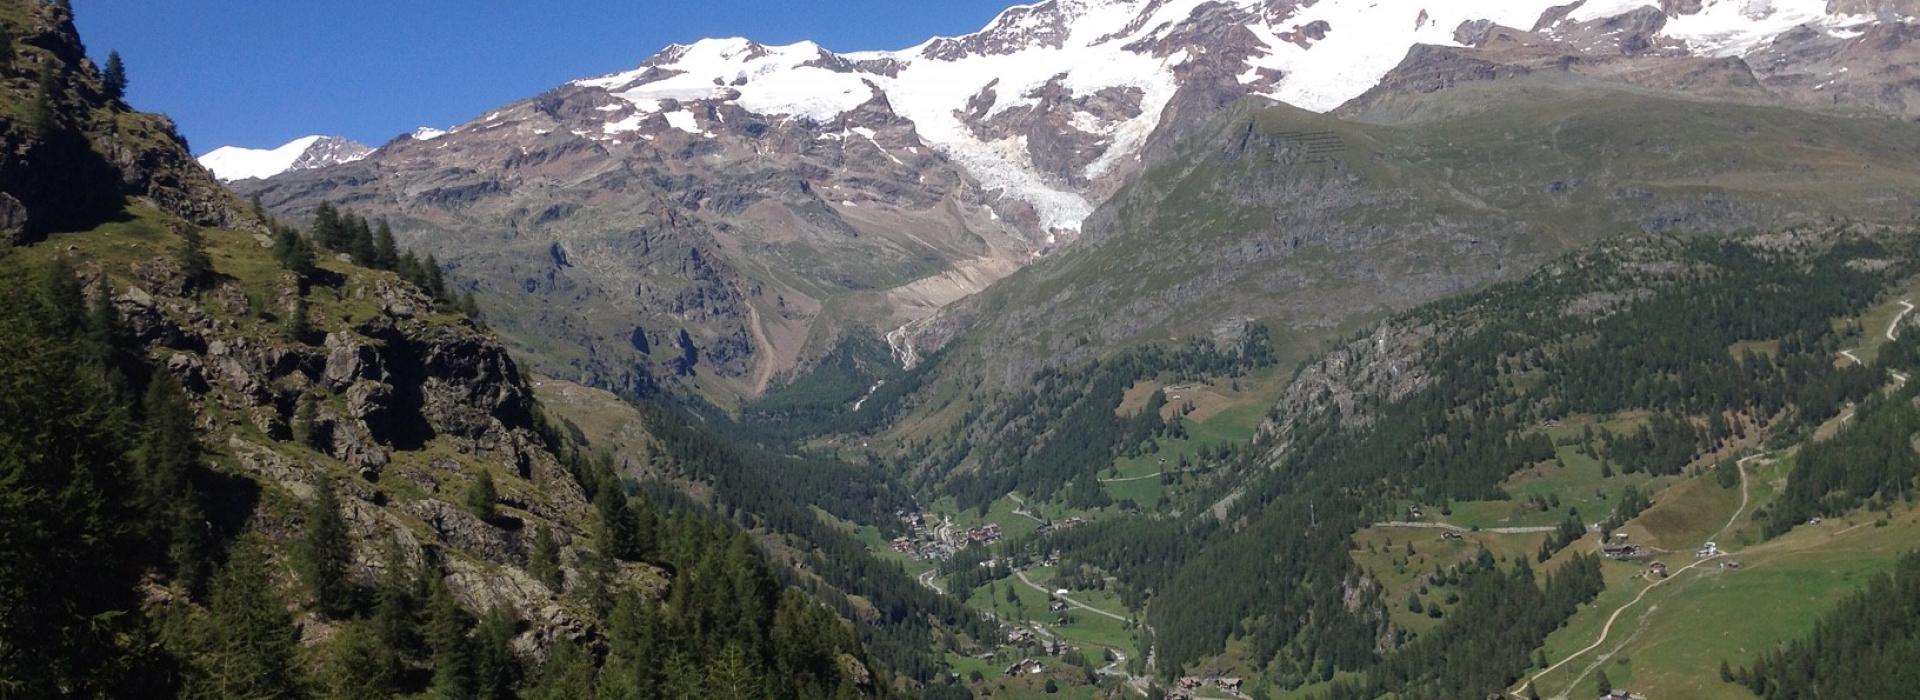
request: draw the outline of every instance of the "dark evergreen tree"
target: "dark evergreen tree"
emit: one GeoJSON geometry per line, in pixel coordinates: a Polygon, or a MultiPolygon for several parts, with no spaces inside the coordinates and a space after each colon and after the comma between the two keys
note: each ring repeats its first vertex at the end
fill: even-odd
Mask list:
{"type": "Polygon", "coordinates": [[[17,258],[0,252],[0,287],[13,291],[0,295],[0,421],[6,437],[0,441],[0,533],[0,622],[0,675],[20,697],[133,696],[141,689],[166,693],[164,681],[149,687],[147,677],[169,674],[149,657],[150,638],[139,612],[135,586],[145,555],[134,529],[144,518],[128,490],[127,436],[132,432],[123,411],[110,403],[98,369],[86,366],[86,355],[71,340],[84,324],[85,306],[71,268],[59,262],[36,272],[17,264],[17,258]]]}
{"type": "Polygon", "coordinates": [[[593,696],[595,691],[595,672],[591,658],[570,640],[560,639],[554,643],[532,684],[521,693],[528,700],[571,700],[593,696]]]}
{"type": "Polygon", "coordinates": [[[106,96],[110,100],[123,100],[128,83],[127,76],[123,60],[117,51],[110,51],[105,63],[102,75],[102,81],[106,96]]]}
{"type": "Polygon", "coordinates": [[[212,260],[206,251],[204,238],[199,228],[191,225],[182,225],[179,230],[182,241],[179,249],[178,260],[186,286],[189,291],[205,290],[211,287],[217,277],[212,260]]]}
{"type": "Polygon", "coordinates": [[[373,241],[373,267],[385,270],[393,270],[399,264],[399,253],[397,243],[389,223],[381,219],[373,241]]]}
{"type": "Polygon", "coordinates": [[[433,681],[432,686],[436,695],[447,700],[468,700],[477,697],[478,685],[474,650],[467,635],[470,625],[470,616],[461,607],[447,586],[443,575],[436,572],[428,574],[428,585],[426,637],[432,652],[433,681]]]}
{"type": "Polygon", "coordinates": [[[465,494],[465,502],[468,510],[477,517],[484,519],[491,519],[495,514],[495,505],[498,495],[494,480],[490,471],[482,469],[476,477],[470,484],[465,494]]]}
{"type": "Polygon", "coordinates": [[[215,538],[206,517],[202,494],[193,482],[202,454],[195,426],[193,409],[174,377],[163,373],[151,380],[142,406],[145,414],[139,462],[138,485],[142,506],[153,520],[148,529],[163,547],[176,578],[189,592],[200,592],[212,575],[215,562],[215,538]]]}
{"type": "Polygon", "coordinates": [[[313,484],[313,500],[308,504],[299,555],[299,569],[314,597],[316,610],[331,617],[342,618],[352,610],[355,604],[356,592],[346,572],[352,553],[351,544],[332,480],[323,476],[313,484]]]}
{"type": "Polygon", "coordinates": [[[393,662],[393,651],[386,646],[373,622],[353,621],[344,624],[329,645],[322,672],[327,686],[327,697],[336,700],[376,700],[393,697],[398,694],[401,668],[393,662]]]}
{"type": "Polygon", "coordinates": [[[310,241],[296,231],[288,228],[276,228],[272,241],[272,253],[276,261],[284,268],[293,273],[302,281],[312,276],[316,263],[316,254],[310,241]]]}
{"type": "Polygon", "coordinates": [[[549,529],[544,525],[536,527],[530,549],[527,570],[530,575],[556,591],[562,589],[564,576],[560,563],[558,546],[549,529]]]}
{"type": "Polygon", "coordinates": [[[296,295],[291,303],[291,307],[284,325],[285,333],[288,340],[298,343],[307,343],[313,338],[314,334],[310,319],[310,312],[307,298],[303,295],[296,295]]]}
{"type": "Polygon", "coordinates": [[[517,632],[518,620],[511,607],[501,606],[490,609],[481,619],[470,641],[473,650],[477,697],[481,700],[509,700],[515,696],[513,690],[518,682],[520,673],[517,659],[512,652],[512,640],[517,632]]]}
{"type": "Polygon", "coordinates": [[[61,91],[56,75],[50,65],[43,63],[30,101],[22,117],[22,121],[33,138],[44,141],[60,128],[60,113],[55,103],[61,91]]]}
{"type": "Polygon", "coordinates": [[[292,425],[292,433],[296,443],[325,453],[327,447],[323,442],[320,427],[317,423],[318,399],[312,393],[303,393],[298,400],[292,425]]]}
{"type": "Polygon", "coordinates": [[[268,575],[263,544],[246,539],[234,547],[225,567],[213,582],[207,619],[198,627],[202,634],[185,695],[196,698],[273,698],[298,697],[304,693],[302,677],[296,658],[298,634],[268,575]]]}

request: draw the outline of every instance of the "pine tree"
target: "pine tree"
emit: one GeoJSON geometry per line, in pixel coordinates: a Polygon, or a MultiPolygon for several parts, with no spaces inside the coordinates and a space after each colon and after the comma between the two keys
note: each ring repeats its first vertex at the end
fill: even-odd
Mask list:
{"type": "Polygon", "coordinates": [[[299,398],[292,427],[294,438],[298,444],[317,450],[325,452],[317,422],[318,399],[312,394],[306,393],[299,398]]]}
{"type": "Polygon", "coordinates": [[[112,100],[123,100],[128,82],[123,61],[117,51],[110,51],[104,67],[102,79],[107,99],[112,100]]]}
{"type": "Polygon", "coordinates": [[[527,570],[530,575],[555,591],[560,590],[564,583],[564,574],[560,566],[558,546],[549,529],[545,526],[537,526],[533,537],[527,570]]]}
{"type": "Polygon", "coordinates": [[[477,477],[469,486],[466,492],[465,499],[468,510],[478,517],[484,519],[489,519],[495,516],[495,505],[498,495],[491,472],[487,470],[482,470],[477,477]]]}
{"type": "Polygon", "coordinates": [[[529,700],[572,700],[594,696],[595,690],[595,670],[592,665],[592,660],[572,642],[563,638],[555,641],[533,684],[522,695],[529,700]]]}
{"type": "Polygon", "coordinates": [[[307,299],[304,295],[296,295],[292,303],[285,325],[286,336],[290,341],[305,344],[313,337],[313,329],[311,325],[309,305],[307,299]]]}
{"type": "Polygon", "coordinates": [[[30,134],[37,140],[45,140],[59,128],[59,112],[55,105],[55,101],[60,92],[60,87],[50,65],[43,65],[30,103],[22,119],[30,134]]]}
{"type": "Polygon", "coordinates": [[[518,621],[511,607],[502,605],[490,609],[478,626],[471,641],[473,647],[477,697],[483,700],[508,700],[514,696],[513,689],[518,681],[519,671],[517,660],[513,654],[511,644],[517,630],[518,621]]]}
{"type": "Polygon", "coordinates": [[[707,670],[706,686],[711,697],[720,700],[757,700],[765,696],[759,685],[758,673],[753,664],[739,644],[730,642],[707,670]]]}
{"type": "Polygon", "coordinates": [[[41,281],[45,303],[32,311],[42,332],[47,335],[65,338],[81,332],[86,326],[87,308],[84,290],[70,263],[64,258],[56,258],[45,270],[41,281]]]}
{"type": "Polygon", "coordinates": [[[182,241],[178,256],[186,286],[189,291],[208,289],[215,280],[215,272],[211,257],[206,253],[204,238],[197,226],[183,225],[180,230],[182,241]]]}
{"type": "Polygon", "coordinates": [[[205,520],[201,494],[191,481],[201,457],[193,411],[178,383],[171,375],[161,373],[150,382],[143,404],[146,420],[143,427],[138,479],[141,503],[153,522],[148,531],[155,533],[168,553],[168,559],[177,578],[190,592],[199,591],[212,575],[215,544],[210,527],[205,520]]]}
{"type": "Polygon", "coordinates": [[[351,240],[351,231],[347,229],[340,212],[329,202],[323,202],[314,210],[313,236],[318,245],[329,251],[339,251],[349,247],[351,240]]]}
{"type": "Polygon", "coordinates": [[[264,698],[295,697],[302,694],[301,676],[295,658],[298,637],[291,618],[268,578],[263,544],[243,541],[233,549],[226,566],[213,583],[202,653],[196,656],[199,674],[188,683],[187,697],[224,698],[264,698]]]}
{"type": "Polygon", "coordinates": [[[400,670],[392,661],[392,651],[385,647],[373,623],[356,621],[345,624],[329,645],[323,672],[328,687],[326,696],[331,700],[379,700],[397,695],[400,670]]]}
{"type": "Polygon", "coordinates": [[[374,238],[374,254],[375,268],[386,270],[391,270],[395,268],[399,261],[398,247],[392,229],[387,221],[381,220],[374,238]]]}
{"type": "Polygon", "coordinates": [[[374,235],[368,223],[364,218],[352,217],[352,236],[349,247],[349,253],[354,263],[364,267],[379,268],[379,254],[374,235]]]}
{"type": "Polygon", "coordinates": [[[477,684],[474,651],[467,636],[468,616],[461,608],[446,585],[444,577],[436,572],[428,581],[427,624],[426,635],[433,654],[433,688],[437,696],[446,700],[466,700],[476,697],[477,684]]]}
{"type": "Polygon", "coordinates": [[[317,610],[327,616],[340,619],[350,612],[354,604],[355,592],[345,573],[352,553],[345,523],[331,479],[323,476],[315,483],[313,501],[308,504],[304,532],[299,554],[301,572],[314,596],[317,610]]]}
{"type": "Polygon", "coordinates": [[[435,257],[431,253],[422,264],[425,280],[425,289],[437,300],[443,300],[447,298],[447,289],[445,285],[443,270],[435,257]]]}
{"type": "Polygon", "coordinates": [[[87,348],[93,362],[102,372],[110,392],[109,399],[119,403],[127,398],[129,379],[143,369],[136,340],[122,319],[114,302],[112,288],[103,279],[102,290],[94,298],[89,310],[86,324],[87,348]]]}
{"type": "Polygon", "coordinates": [[[311,276],[315,268],[316,255],[311,242],[292,229],[279,228],[274,232],[272,253],[276,261],[285,269],[293,273],[302,281],[311,276]]]}
{"type": "Polygon", "coordinates": [[[402,657],[413,655],[420,651],[419,631],[416,616],[417,601],[414,595],[415,579],[405,561],[397,542],[389,541],[383,563],[384,569],[376,591],[372,623],[383,648],[391,655],[387,662],[397,667],[402,657]]]}
{"type": "Polygon", "coordinates": [[[1612,693],[1613,687],[1610,680],[1603,669],[1596,672],[1597,693],[1602,696],[1612,693]]]}
{"type": "MultiPolygon", "coordinates": [[[[136,515],[129,492],[128,429],[121,409],[108,403],[98,374],[83,367],[84,358],[66,338],[84,322],[84,302],[70,267],[60,263],[46,265],[38,274],[0,255],[0,306],[0,424],[6,437],[0,440],[0,546],[0,648],[0,676],[19,697],[113,696],[130,694],[115,688],[127,675],[146,675],[141,660],[145,632],[136,592],[142,546],[131,525],[136,515]]],[[[146,692],[167,692],[148,686],[146,692]]]]}
{"type": "Polygon", "coordinates": [[[594,499],[601,534],[599,540],[609,556],[626,561],[637,561],[650,552],[651,541],[643,541],[643,535],[650,534],[642,531],[642,519],[636,517],[622,490],[616,485],[600,488],[594,499]]]}

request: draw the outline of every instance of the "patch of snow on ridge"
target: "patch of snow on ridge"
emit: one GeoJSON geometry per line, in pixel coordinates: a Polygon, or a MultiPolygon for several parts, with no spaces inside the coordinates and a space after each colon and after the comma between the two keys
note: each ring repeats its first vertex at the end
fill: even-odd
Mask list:
{"type": "Polygon", "coordinates": [[[414,130],[410,135],[411,138],[418,141],[429,141],[438,138],[447,134],[447,130],[423,126],[414,130]]]}
{"type": "Polygon", "coordinates": [[[254,178],[265,178],[285,172],[310,148],[323,137],[317,134],[296,139],[274,149],[256,149],[227,146],[218,148],[199,157],[198,161],[219,179],[230,181],[254,178]]]}
{"type": "Polygon", "coordinates": [[[738,92],[732,100],[743,108],[760,114],[802,117],[825,122],[871,99],[874,90],[861,77],[805,64],[830,57],[819,45],[807,41],[784,46],[766,47],[742,38],[705,39],[690,45],[668,48],[673,60],[574,84],[606,89],[645,111],[658,111],[661,100],[723,99],[738,92]],[[664,76],[642,82],[648,72],[658,69],[664,76]]]}
{"type": "Polygon", "coordinates": [[[1875,21],[1872,16],[1828,14],[1826,0],[1708,0],[1698,13],[1680,15],[1671,19],[1661,33],[1684,40],[1691,49],[1716,57],[1740,56],[1763,47],[1777,36],[1802,25],[1809,25],[1830,34],[1838,34],[1848,28],[1875,21]]]}
{"type": "Polygon", "coordinates": [[[365,158],[373,150],[343,138],[311,135],[299,138],[272,149],[257,149],[228,146],[217,148],[199,157],[198,162],[224,181],[271,177],[293,170],[307,169],[352,162],[365,158]]]}
{"type": "Polygon", "coordinates": [[[1432,2],[1428,0],[1378,0],[1370,2],[1321,2],[1301,9],[1279,24],[1248,27],[1269,49],[1265,56],[1249,59],[1249,76],[1259,69],[1277,70],[1284,76],[1266,96],[1316,113],[1329,111],[1369,90],[1404,59],[1408,50],[1417,44],[1459,46],[1451,34],[1462,22],[1485,19],[1505,26],[1530,27],[1553,2],[1549,0],[1499,0],[1491,2],[1432,2]],[[1305,47],[1283,40],[1277,35],[1318,20],[1327,22],[1326,37],[1305,47]]]}
{"type": "Polygon", "coordinates": [[[699,134],[701,130],[693,113],[683,110],[678,110],[671,112],[666,112],[664,116],[669,125],[677,129],[690,133],[699,134]]]}

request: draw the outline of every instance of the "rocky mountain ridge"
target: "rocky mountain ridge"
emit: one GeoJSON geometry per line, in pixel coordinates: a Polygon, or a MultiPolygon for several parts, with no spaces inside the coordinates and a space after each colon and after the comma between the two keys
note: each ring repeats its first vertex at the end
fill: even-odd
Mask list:
{"type": "Polygon", "coordinates": [[[224,146],[200,156],[197,161],[224,181],[258,178],[263,179],[291,171],[317,168],[356,161],[367,156],[373,149],[357,142],[338,136],[309,135],[270,149],[258,149],[224,146]]]}
{"type": "Polygon", "coordinates": [[[202,226],[240,223],[239,202],[191,159],[173,123],[162,116],[135,111],[111,93],[74,31],[71,10],[63,3],[26,3],[7,19],[11,40],[0,58],[0,87],[21,101],[0,119],[0,198],[0,244],[28,243],[52,231],[91,228],[128,197],[146,202],[202,226]]]}
{"type": "Polygon", "coordinates": [[[1757,102],[1818,105],[1905,113],[1903,39],[1915,11],[1904,3],[1736,2],[1552,4],[1543,0],[1431,6],[1420,2],[1126,0],[1059,0],[1010,8],[973,35],[935,38],[903,50],[837,53],[809,43],[772,47],[736,37],[671,46],[631,70],[573,82],[451,128],[397,139],[360,161],[239,185],[278,212],[299,218],[326,199],[393,221],[403,242],[436,252],[491,305],[502,329],[542,372],[639,395],[674,385],[726,406],[797,376],[847,333],[909,335],[935,312],[1076,239],[1098,205],[1236,101],[1257,96],[1317,111],[1367,111],[1363,119],[1391,121],[1398,96],[1547,70],[1625,85],[1757,102]]]}

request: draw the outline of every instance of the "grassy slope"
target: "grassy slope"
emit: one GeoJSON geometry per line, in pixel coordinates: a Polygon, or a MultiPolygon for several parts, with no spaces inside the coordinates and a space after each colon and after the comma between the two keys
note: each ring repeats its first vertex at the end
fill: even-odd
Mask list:
{"type": "MultiPolygon", "coordinates": [[[[1776,539],[1758,543],[1756,514],[1773,501],[1794,466],[1792,449],[1746,464],[1748,504],[1740,510],[1739,489],[1718,487],[1710,475],[1681,479],[1657,495],[1655,505],[1623,528],[1633,539],[1676,551],[1656,554],[1675,571],[1695,561],[1691,549],[1712,538],[1742,564],[1739,569],[1723,568],[1717,561],[1674,575],[1656,588],[1643,573],[1643,563],[1606,562],[1608,589],[1548,640],[1543,649],[1551,665],[1594,644],[1608,619],[1645,590],[1645,598],[1619,615],[1604,642],[1538,679],[1538,687],[1546,697],[1577,696],[1591,691],[1601,670],[1614,685],[1657,697],[1752,699],[1746,688],[1719,680],[1721,661],[1737,667],[1751,662],[1758,652],[1807,633],[1820,614],[1920,543],[1920,510],[1907,505],[1885,513],[1857,511],[1848,517],[1802,526],[1776,539]]],[[[1865,337],[1883,340],[1885,329],[1911,289],[1891,289],[1886,302],[1868,308],[1858,319],[1865,337]]],[[[1839,416],[1814,431],[1816,441],[1845,426],[1839,416]]]]}

